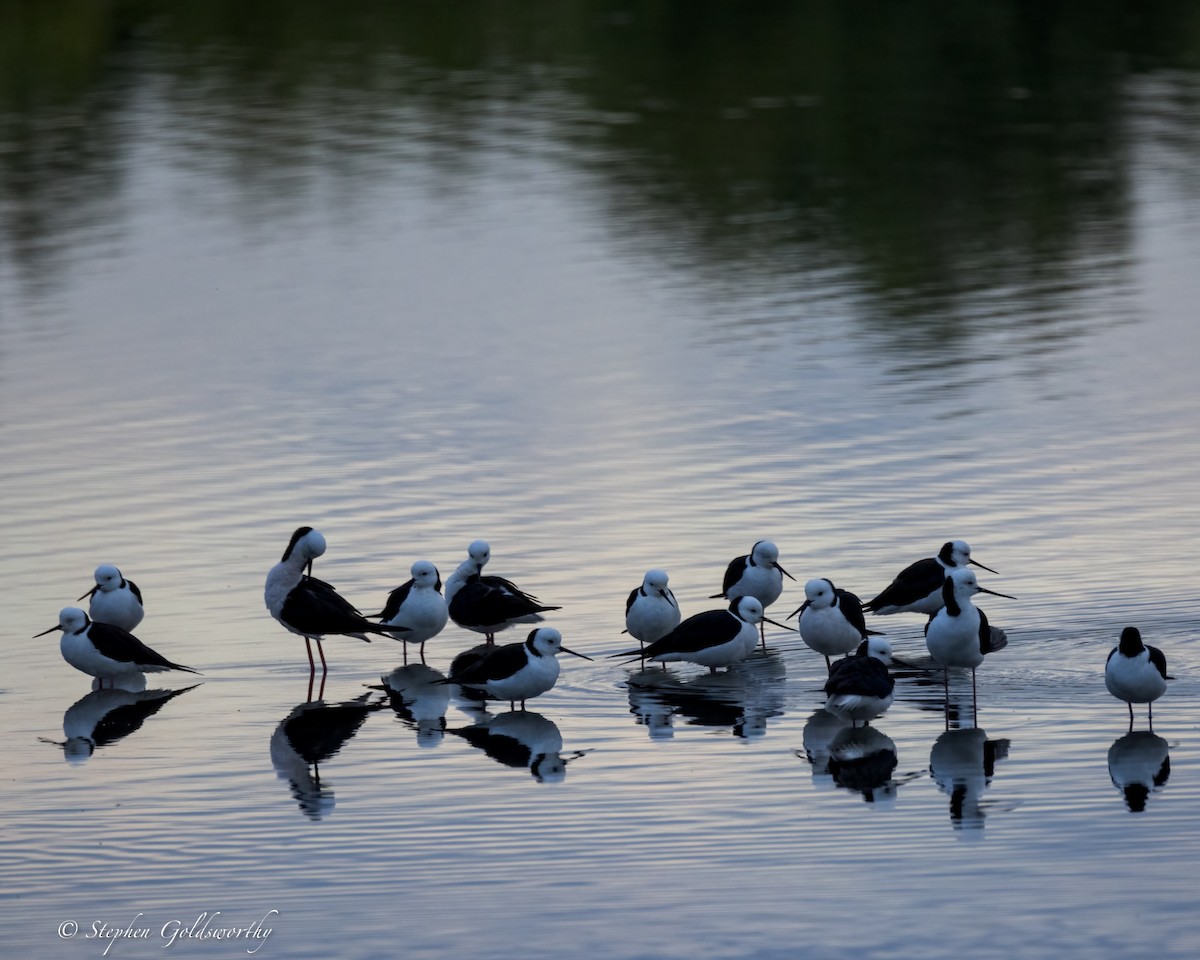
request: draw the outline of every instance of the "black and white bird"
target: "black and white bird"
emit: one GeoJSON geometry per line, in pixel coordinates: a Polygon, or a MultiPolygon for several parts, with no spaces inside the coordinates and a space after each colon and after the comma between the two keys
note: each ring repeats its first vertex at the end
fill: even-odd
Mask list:
{"type": "Polygon", "coordinates": [[[1007,644],[1007,639],[1003,632],[989,625],[986,615],[972,603],[971,598],[979,592],[1010,599],[1016,597],[979,587],[974,571],[962,567],[949,571],[942,588],[944,606],[927,622],[925,629],[926,645],[931,656],[942,666],[948,704],[948,671],[950,667],[971,668],[973,699],[975,696],[975,671],[987,654],[1003,649],[1007,644]]]}
{"type": "Polygon", "coordinates": [[[626,631],[644,646],[657,640],[679,625],[681,618],[679,606],[668,585],[669,579],[665,570],[653,568],[646,571],[641,586],[631,591],[625,605],[626,613],[625,617],[626,631]]]}
{"type": "Polygon", "coordinates": [[[1149,723],[1152,730],[1152,703],[1167,691],[1167,681],[1174,678],[1168,674],[1165,656],[1161,650],[1156,647],[1144,644],[1139,629],[1128,625],[1122,632],[1117,646],[1112,649],[1106,661],[1105,682],[1107,690],[1115,697],[1126,702],[1129,709],[1131,731],[1134,723],[1133,703],[1147,703],[1149,723]]]}
{"type": "Polygon", "coordinates": [[[403,626],[409,631],[400,637],[408,644],[419,644],[421,657],[423,661],[425,642],[438,635],[447,624],[449,616],[446,602],[441,593],[442,583],[436,566],[428,560],[418,560],[410,567],[411,579],[389,593],[385,608],[374,617],[387,625],[403,626]]]}
{"type": "Polygon", "coordinates": [[[397,639],[408,632],[406,627],[371,622],[329,584],[311,576],[312,561],[326,551],[326,541],[319,532],[308,526],[302,526],[294,532],[280,562],[274,565],[267,575],[264,593],[265,604],[270,613],[289,631],[305,638],[311,673],[315,673],[315,664],[311,650],[311,640],[316,641],[323,670],[328,670],[321,641],[326,635],[346,635],[370,642],[369,633],[397,639]]]}
{"type": "Polygon", "coordinates": [[[489,644],[494,643],[495,633],[517,624],[530,624],[544,621],[543,613],[561,608],[543,604],[534,596],[523,591],[510,581],[498,576],[483,576],[482,570],[490,558],[490,546],[486,541],[476,540],[469,545],[467,558],[449,577],[445,586],[445,595],[450,619],[464,629],[483,634],[489,644]]]}
{"type": "MultiPolygon", "coordinates": [[[[763,540],[755,543],[749,554],[736,557],[729,564],[725,573],[721,592],[710,597],[712,599],[722,598],[733,600],[743,596],[752,596],[759,600],[764,611],[776,601],[782,593],[784,576],[795,580],[778,562],[779,550],[774,542],[763,540]]],[[[765,629],[760,621],[761,640],[765,650],[765,629]]]]}
{"type": "Polygon", "coordinates": [[[102,564],[94,570],[95,585],[78,600],[90,598],[88,614],[94,622],[111,624],[128,631],[133,631],[144,618],[144,605],[141,591],[133,581],[125,579],[117,567],[110,564],[102,564]]]}
{"type": "MultiPolygon", "coordinates": [[[[717,667],[727,666],[745,659],[753,652],[758,642],[758,624],[765,619],[761,602],[756,597],[744,596],[732,600],[726,609],[704,611],[685,619],[672,631],[643,648],[624,651],[610,656],[656,660],[663,663],[682,661],[708,666],[713,673],[717,667]]],[[[789,629],[781,624],[768,620],[774,625],[789,629]]]]}
{"type": "Polygon", "coordinates": [[[117,680],[126,681],[145,673],[175,670],[196,674],[197,670],[169,660],[149,647],[129,632],[114,625],[92,621],[81,608],[67,607],[60,610],[59,623],[35,636],[44,636],[54,631],[61,631],[60,650],[67,663],[84,673],[96,678],[102,687],[106,679],[114,686],[117,680]]]}
{"type": "Polygon", "coordinates": [[[997,572],[972,559],[969,544],[960,540],[945,542],[936,557],[926,558],[915,562],[899,573],[888,587],[864,605],[866,610],[877,615],[887,615],[906,612],[922,613],[931,616],[943,606],[942,584],[950,571],[973,565],[992,573],[997,572]]]}
{"type": "Polygon", "coordinates": [[[496,647],[457,673],[453,672],[442,682],[455,684],[484,694],[488,699],[509,701],[512,710],[519,701],[523,710],[526,700],[540,695],[552,689],[559,677],[560,666],[556,656],[560,653],[567,653],[589,661],[593,659],[563,646],[561,632],[552,627],[543,627],[532,630],[525,641],[496,647]]]}
{"type": "Polygon", "coordinates": [[[859,648],[860,643],[877,632],[867,629],[860,598],[849,591],[838,588],[827,578],[813,578],[805,584],[806,600],[791,616],[799,612],[799,630],[802,640],[811,648],[825,657],[828,670],[832,670],[831,657],[846,655],[859,648]]]}
{"type": "Polygon", "coordinates": [[[891,645],[884,637],[875,636],[861,641],[855,656],[842,658],[832,664],[824,689],[827,695],[826,710],[855,724],[872,720],[883,714],[893,703],[895,681],[888,668],[891,657],[891,645]]]}

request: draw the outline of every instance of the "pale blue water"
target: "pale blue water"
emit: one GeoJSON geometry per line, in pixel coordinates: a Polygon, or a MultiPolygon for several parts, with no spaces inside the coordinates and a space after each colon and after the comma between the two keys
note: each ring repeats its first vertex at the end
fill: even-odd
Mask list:
{"type": "MultiPolygon", "coordinates": [[[[1191,165],[1196,101],[1165,101],[1154,72],[1128,80],[1121,117],[1129,126],[1121,220],[1082,216],[1075,250],[1046,255],[1034,240],[1001,271],[983,236],[940,281],[903,272],[885,289],[842,235],[813,226],[821,210],[776,209],[781,238],[733,249],[654,201],[673,185],[616,147],[562,134],[621,121],[587,115],[566,91],[516,110],[500,93],[463,99],[483,116],[466,148],[428,116],[348,102],[343,117],[315,92],[292,109],[312,129],[273,161],[230,145],[264,146],[252,128],[226,128],[249,104],[201,98],[184,112],[152,47],[119,114],[115,186],[101,169],[64,186],[100,198],[65,211],[35,265],[10,243],[0,261],[0,397],[8,640],[0,710],[9,756],[0,863],[3,941],[14,957],[100,957],[108,944],[95,925],[150,932],[114,943],[107,956],[433,957],[634,958],[1193,956],[1200,940],[1188,870],[1198,855],[1196,568],[1200,565],[1195,306],[1200,298],[1200,212],[1191,165]],[[794,576],[772,616],[796,609],[805,578],[822,575],[865,596],[954,536],[1002,576],[983,581],[1020,599],[980,601],[1011,642],[979,669],[979,730],[970,730],[968,678],[955,677],[948,733],[938,677],[903,671],[894,707],[866,732],[837,730],[820,711],[824,665],[792,635],[772,629],[767,652],[716,678],[684,665],[663,678],[602,658],[621,647],[623,600],[649,566],[665,566],[686,615],[711,607],[727,560],[769,537],[794,576]],[[317,573],[372,610],[422,557],[451,572],[476,536],[492,542],[494,569],[562,608],[551,621],[594,665],[564,657],[562,680],[520,719],[494,709],[490,743],[478,709],[429,689],[406,707],[378,687],[402,662],[398,645],[330,639],[325,702],[342,708],[315,771],[280,739],[280,726],[308,697],[305,654],[262,607],[262,578],[299,523],[317,525],[330,544],[317,573]],[[203,672],[202,684],[139,715],[133,696],[93,756],[65,761],[63,722],[101,704],[48,638],[30,639],[87,589],[97,563],[116,562],[147,596],[142,640],[203,672]],[[1127,711],[1103,689],[1103,660],[1128,622],[1165,650],[1175,679],[1155,710],[1157,738],[1126,739],[1127,711]],[[1170,772],[1133,814],[1112,779],[1162,777],[1165,752],[1170,772]],[[271,931],[257,939],[198,939],[225,925],[271,931]],[[363,118],[378,120],[377,140],[357,139],[363,118]]],[[[919,617],[876,621],[904,659],[923,659],[919,617]]],[[[478,639],[452,626],[427,646],[434,670],[478,639]]],[[[749,219],[773,230],[750,182],[749,219]]],[[[168,674],[149,685],[182,690],[190,678],[168,674]]]]}

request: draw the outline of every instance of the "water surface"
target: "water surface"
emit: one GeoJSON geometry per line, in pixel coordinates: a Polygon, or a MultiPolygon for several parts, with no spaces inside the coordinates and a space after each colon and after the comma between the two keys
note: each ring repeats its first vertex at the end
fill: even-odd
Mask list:
{"type": "MultiPolygon", "coordinates": [[[[0,449],[6,509],[9,656],[0,705],[11,754],[1,865],[4,939],[21,957],[101,956],[94,923],[151,932],[112,945],[108,956],[161,956],[164,928],[271,927],[260,940],[177,938],[168,949],[192,955],[482,957],[712,957],[1194,955],[1198,933],[1186,871],[1196,855],[1194,575],[1199,561],[1194,306],[1200,296],[1195,13],[1164,3],[1132,23],[1084,12],[924,15],[864,25],[820,4],[742,12],[568,4],[539,19],[515,4],[470,14],[360,3],[334,22],[315,4],[241,21],[225,3],[168,15],[152,3],[114,5],[115,21],[81,21],[91,4],[64,7],[79,41],[67,55],[62,24],[24,23],[31,50],[0,88],[0,449]],[[727,560],[770,537],[789,571],[873,595],[904,565],[956,536],[1002,576],[983,581],[1020,599],[980,602],[1011,643],[980,668],[977,724],[966,675],[953,678],[948,711],[938,676],[903,669],[894,707],[867,730],[845,731],[821,711],[824,664],[793,635],[771,629],[766,652],[717,677],[687,666],[645,673],[602,656],[623,648],[623,600],[649,566],[665,566],[685,614],[711,607],[727,560]],[[299,523],[317,525],[330,543],[317,572],[370,610],[425,557],[449,574],[476,536],[492,542],[494,569],[562,608],[552,622],[596,664],[567,659],[559,685],[518,717],[446,696],[391,643],[331,639],[323,702],[311,704],[304,651],[262,608],[262,579],[299,523]],[[199,687],[180,676],[151,677],[148,694],[94,693],[40,632],[87,588],[100,562],[116,562],[146,593],[142,640],[204,673],[199,687]],[[1149,737],[1103,689],[1103,660],[1128,622],[1166,651],[1174,678],[1149,737]],[[93,753],[65,740],[104,717],[93,753]]],[[[876,621],[904,660],[925,662],[919,617],[876,621]]],[[[453,626],[427,646],[436,671],[477,638],[453,626]]],[[[791,581],[771,614],[780,620],[804,598],[791,581]]]]}

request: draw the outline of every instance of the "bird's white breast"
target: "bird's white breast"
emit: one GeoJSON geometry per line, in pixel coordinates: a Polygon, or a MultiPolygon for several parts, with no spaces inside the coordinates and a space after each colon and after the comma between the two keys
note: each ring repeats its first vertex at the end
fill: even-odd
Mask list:
{"type": "Polygon", "coordinates": [[[968,603],[958,616],[951,617],[943,608],[930,623],[926,637],[927,648],[932,656],[943,666],[976,668],[983,660],[983,654],[980,649],[979,634],[980,619],[977,609],[968,603]]]}
{"type": "Polygon", "coordinates": [[[839,609],[834,607],[817,608],[809,606],[801,614],[799,624],[802,640],[815,651],[826,656],[832,656],[848,653],[856,649],[862,639],[858,629],[848,622],[839,609]]]}
{"type": "Polygon", "coordinates": [[[1106,665],[1105,676],[1106,687],[1112,695],[1127,702],[1146,703],[1157,699],[1165,693],[1167,685],[1165,680],[1149,658],[1149,653],[1144,650],[1133,657],[1127,657],[1118,652],[1113,654],[1106,665]]]}

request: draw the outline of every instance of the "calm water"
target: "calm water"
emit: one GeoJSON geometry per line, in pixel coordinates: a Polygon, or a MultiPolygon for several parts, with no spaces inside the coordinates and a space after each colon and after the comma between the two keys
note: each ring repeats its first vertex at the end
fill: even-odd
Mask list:
{"type": "MultiPolygon", "coordinates": [[[[67,6],[21,21],[0,98],[0,431],[9,643],[0,700],[8,757],[0,865],[0,936],[14,957],[154,956],[648,958],[1194,956],[1200,942],[1189,868],[1200,857],[1195,572],[1200,563],[1196,302],[1200,302],[1200,66],[1195,13],[1164,3],[1133,23],[1068,10],[1032,24],[1014,13],[858,23],[818,4],[743,11],[577,4],[456,14],[354,2],[333,21],[318,3],[240,19],[233,4],[168,14],[154,3],[67,6]],[[822,575],[865,596],[954,536],[1002,575],[982,582],[1020,598],[981,603],[1011,644],[979,669],[979,725],[971,724],[969,677],[954,677],[948,717],[938,677],[901,670],[895,706],[869,729],[845,730],[821,710],[824,664],[792,634],[770,630],[767,652],[715,677],[688,665],[644,674],[602,656],[623,648],[623,600],[649,566],[665,566],[686,615],[711,607],[727,560],[769,537],[798,581],[822,575]],[[331,639],[323,701],[310,703],[303,647],[262,608],[262,580],[299,523],[321,528],[330,545],[317,573],[373,611],[420,557],[450,573],[476,536],[492,542],[494,569],[563,608],[551,622],[596,664],[565,658],[560,683],[522,715],[479,709],[427,681],[477,638],[451,626],[406,668],[398,644],[331,639]],[[95,691],[39,633],[88,587],[98,563],[118,563],[147,596],[140,638],[204,675],[151,677],[149,692],[95,691]],[[1128,622],[1165,650],[1175,678],[1148,735],[1103,688],[1103,659],[1128,622]],[[258,939],[200,939],[202,931],[258,925],[258,939]],[[1143,811],[1133,812],[1117,782],[1147,784],[1143,811]],[[63,741],[83,731],[99,743],[90,756],[63,741]]],[[[906,661],[925,660],[919,617],[876,620],[906,661]]],[[[771,612],[779,620],[804,599],[792,582],[771,612]]]]}

